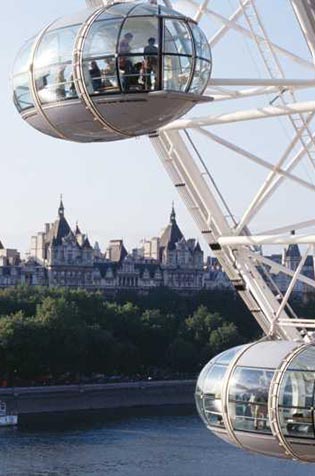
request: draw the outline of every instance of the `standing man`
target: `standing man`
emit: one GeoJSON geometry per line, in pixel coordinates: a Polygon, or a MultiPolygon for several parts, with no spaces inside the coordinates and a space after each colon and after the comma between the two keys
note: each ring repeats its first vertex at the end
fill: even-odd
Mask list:
{"type": "Polygon", "coordinates": [[[122,87],[125,92],[129,91],[130,81],[130,76],[132,72],[132,63],[129,57],[123,55],[129,55],[131,51],[131,47],[130,42],[132,41],[133,37],[132,33],[129,32],[124,35],[123,39],[119,42],[118,53],[119,54],[118,63],[119,69],[123,71],[122,81],[122,87]]]}
{"type": "Polygon", "coordinates": [[[158,67],[158,48],[155,44],[155,38],[151,36],[148,40],[148,45],[144,49],[144,67],[145,85],[145,89],[150,90],[157,89],[158,67]],[[153,78],[150,77],[153,76],[153,78]]]}

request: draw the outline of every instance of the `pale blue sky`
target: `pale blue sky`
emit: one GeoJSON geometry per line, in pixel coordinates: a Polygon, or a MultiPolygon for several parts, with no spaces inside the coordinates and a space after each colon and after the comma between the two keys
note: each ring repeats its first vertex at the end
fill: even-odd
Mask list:
{"type": "MultiPolygon", "coordinates": [[[[123,237],[129,249],[136,246],[142,238],[156,236],[168,221],[172,201],[174,200],[179,224],[187,237],[199,237],[199,232],[190,218],[154,152],[147,138],[110,143],[82,145],[52,139],[39,133],[31,128],[20,119],[11,101],[9,75],[15,55],[23,42],[55,18],[74,12],[84,6],[84,0],[51,1],[31,0],[12,0],[4,4],[0,21],[0,30],[2,50],[0,70],[1,130],[2,143],[0,176],[1,180],[0,194],[1,212],[0,238],[6,247],[17,247],[23,252],[28,249],[30,236],[43,228],[44,223],[55,219],[58,207],[59,195],[63,193],[67,219],[73,227],[77,219],[83,231],[88,233],[92,242],[98,240],[103,250],[110,239],[123,237]]],[[[219,176],[218,181],[236,208],[235,213],[244,208],[246,199],[254,193],[252,186],[257,178],[257,185],[261,179],[260,173],[252,165],[235,182],[240,165],[225,151],[202,140],[200,144],[201,150],[219,176]]],[[[214,50],[214,77],[263,75],[247,42],[235,34],[214,50]]],[[[283,150],[286,133],[281,124],[274,122],[269,126],[253,125],[250,134],[246,125],[241,128],[229,126],[228,137],[238,140],[239,144],[258,150],[266,158],[283,150]],[[270,144],[273,138],[274,144],[271,149],[270,144]]],[[[306,56],[308,52],[296,27],[287,0],[260,0],[265,3],[269,27],[274,33],[276,40],[306,56]]],[[[230,14],[235,1],[215,0],[211,3],[230,14]]],[[[211,106],[216,113],[223,112],[225,106],[221,104],[211,106]]],[[[203,27],[214,32],[214,26],[208,21],[203,27]]],[[[292,75],[299,75],[299,70],[292,66],[292,75]]],[[[254,107],[249,100],[246,107],[254,107]]],[[[286,199],[279,197],[285,206],[286,199]]],[[[269,215],[261,220],[268,221],[269,215]]],[[[214,131],[220,133],[220,127],[214,131]]]]}

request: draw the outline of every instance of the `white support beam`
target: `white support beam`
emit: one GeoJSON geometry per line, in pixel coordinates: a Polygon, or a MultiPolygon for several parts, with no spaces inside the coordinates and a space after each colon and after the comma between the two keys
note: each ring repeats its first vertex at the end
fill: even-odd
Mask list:
{"type": "MultiPolygon", "coordinates": [[[[211,87],[207,87],[204,94],[211,97],[213,101],[218,102],[222,101],[243,99],[245,98],[262,96],[271,95],[278,97],[280,97],[283,92],[292,91],[296,91],[305,88],[301,87],[295,87],[285,88],[282,90],[276,86],[261,87],[255,88],[250,88],[235,90],[227,89],[223,87],[217,87],[213,86],[211,87]]],[[[271,105],[271,101],[269,104],[271,105]]]]}
{"type": "Polygon", "coordinates": [[[222,236],[218,238],[218,243],[222,246],[259,246],[267,244],[278,245],[285,245],[296,244],[300,245],[307,244],[315,244],[315,234],[309,235],[292,235],[288,236],[284,235],[276,236],[272,234],[270,235],[260,235],[238,236],[222,236]]]}
{"type": "Polygon", "coordinates": [[[286,116],[298,113],[315,112],[315,101],[306,101],[308,102],[292,103],[285,105],[273,106],[269,106],[262,108],[242,111],[242,110],[230,113],[217,115],[211,115],[199,118],[185,119],[180,119],[172,122],[161,129],[163,131],[179,130],[183,129],[204,127],[208,126],[219,125],[252,120],[262,119],[266,119],[274,117],[286,116]]]}
{"type": "MultiPolygon", "coordinates": [[[[243,15],[243,10],[240,6],[228,20],[228,23],[227,23],[216,32],[214,36],[210,39],[209,44],[210,48],[213,48],[225,35],[231,29],[231,25],[234,23],[235,24],[238,19],[243,15]]],[[[249,0],[245,0],[247,4],[249,0]]]]}
{"type": "Polygon", "coordinates": [[[315,87],[315,79],[308,80],[306,79],[296,79],[292,78],[284,79],[286,78],[281,79],[261,78],[257,79],[247,78],[210,78],[208,85],[211,86],[276,86],[281,89],[282,88],[286,88],[303,87],[307,88],[315,87]]]}
{"type": "MultiPolygon", "coordinates": [[[[249,254],[253,260],[263,264],[269,267],[271,271],[271,273],[276,274],[280,273],[293,277],[294,275],[294,271],[268,258],[264,256],[253,253],[249,251],[249,254]]],[[[307,285],[315,289],[315,281],[312,279],[307,277],[302,274],[300,274],[298,278],[298,281],[302,282],[307,285]]]]}
{"type": "MultiPolygon", "coordinates": [[[[280,187],[284,180],[284,177],[277,174],[277,167],[282,167],[285,162],[298,142],[300,135],[304,132],[301,129],[296,135],[275,167],[274,171],[271,172],[256,195],[254,199],[247,209],[240,221],[239,225],[237,227],[236,231],[239,235],[242,229],[249,223],[267,201],[275,192],[280,187]]],[[[292,159],[285,169],[288,172],[294,169],[297,164],[302,160],[305,154],[305,149],[303,146],[298,153],[292,159]]],[[[311,114],[306,121],[307,125],[312,119],[314,114],[311,114]]],[[[305,145],[308,147],[312,145],[312,139],[305,145]]],[[[312,138],[313,140],[315,133],[312,138]]]]}
{"type": "Polygon", "coordinates": [[[204,94],[212,97],[214,101],[241,99],[248,97],[272,94],[281,95],[283,92],[301,90],[315,87],[315,80],[276,80],[266,79],[262,80],[252,79],[241,79],[219,78],[210,79],[204,94]],[[226,86],[233,87],[235,88],[244,86],[244,89],[227,89],[226,86]],[[245,88],[248,86],[255,86],[251,88],[245,88]]]}
{"type": "MultiPolygon", "coordinates": [[[[297,318],[299,319],[279,319],[278,322],[279,325],[287,327],[296,327],[300,328],[302,327],[306,329],[314,329],[315,327],[315,320],[309,319],[303,319],[297,318]]],[[[314,340],[312,337],[312,341],[314,340]]]]}
{"type": "Polygon", "coordinates": [[[307,44],[315,62],[315,5],[313,1],[307,0],[290,0],[299,22],[307,44]]]}
{"type": "MultiPolygon", "coordinates": [[[[223,88],[213,87],[208,87],[204,94],[211,97],[213,101],[218,102],[222,101],[244,99],[244,98],[255,97],[271,94],[278,96],[282,93],[278,87],[272,86],[264,87],[236,90],[228,90],[223,88]]],[[[303,88],[294,88],[294,90],[301,89],[303,88]]]]}
{"type": "Polygon", "coordinates": [[[205,13],[208,6],[211,0],[204,0],[200,5],[198,9],[196,15],[195,13],[194,20],[197,22],[199,22],[202,17],[205,13]]]}
{"type": "MultiPolygon", "coordinates": [[[[217,247],[218,238],[232,232],[224,212],[219,206],[217,198],[207,183],[205,173],[197,164],[179,133],[175,131],[167,133],[163,132],[151,138],[156,150],[172,180],[200,229],[207,242],[212,248],[214,253],[218,258],[228,276],[239,291],[242,298],[259,323],[264,332],[268,333],[270,325],[279,306],[279,303],[254,263],[249,256],[250,249],[246,247],[217,247]]],[[[295,328],[286,329],[279,327],[276,322],[275,331],[278,337],[286,339],[302,339],[299,330],[295,328]]],[[[283,310],[281,318],[285,319],[289,316],[283,310]]]]}
{"type": "Polygon", "coordinates": [[[315,220],[309,220],[307,221],[301,222],[273,229],[267,230],[263,231],[265,232],[257,233],[257,235],[263,234],[261,235],[276,234],[282,234],[288,232],[294,231],[311,227],[315,227],[315,220]]]}
{"type": "MultiPolygon", "coordinates": [[[[298,280],[298,278],[303,268],[311,247],[309,246],[303,256],[296,270],[295,271],[291,281],[285,294],[281,302],[279,309],[278,309],[275,317],[274,322],[280,318],[281,314],[288,302],[292,292],[298,280]]],[[[274,327],[272,324],[272,328],[274,327]]]]}
{"type": "MultiPolygon", "coordinates": [[[[244,0],[239,0],[243,8],[244,16],[253,35],[257,47],[263,62],[268,73],[272,79],[276,78],[283,79],[285,76],[284,70],[277,53],[274,49],[273,46],[257,8],[254,0],[251,0],[246,6],[244,0]]],[[[288,117],[295,131],[297,132],[302,128],[305,132],[300,139],[301,144],[305,147],[307,137],[311,138],[311,132],[308,127],[306,127],[304,118],[302,114],[300,113],[288,117]]],[[[294,102],[298,102],[293,91],[289,90],[289,99],[282,95],[279,96],[281,103],[285,106],[289,101],[294,102]]],[[[312,156],[309,150],[306,148],[306,152],[311,164],[315,170],[315,164],[312,156]]]]}
{"type": "MultiPolygon", "coordinates": [[[[247,37],[255,40],[255,35],[253,35],[251,31],[238,24],[235,22],[231,22],[226,18],[213,10],[207,9],[206,12],[209,16],[215,19],[224,25],[228,25],[229,29],[233,29],[241,33],[247,37]]],[[[271,43],[273,48],[276,52],[281,54],[282,56],[286,57],[308,69],[314,70],[314,66],[312,62],[308,61],[293,53],[285,49],[274,43],[271,43]]],[[[190,4],[191,3],[198,8],[200,4],[194,0],[190,0],[190,4]]],[[[261,37],[258,39],[263,40],[263,38],[261,37]]]]}
{"type": "Polygon", "coordinates": [[[259,165],[273,171],[275,170],[278,175],[282,176],[291,180],[299,184],[312,191],[315,191],[315,186],[312,184],[286,171],[280,167],[276,167],[272,164],[265,160],[250,152],[246,151],[246,150],[207,130],[201,128],[196,131],[210,138],[214,141],[227,148],[228,148],[239,155],[246,158],[259,165]]]}

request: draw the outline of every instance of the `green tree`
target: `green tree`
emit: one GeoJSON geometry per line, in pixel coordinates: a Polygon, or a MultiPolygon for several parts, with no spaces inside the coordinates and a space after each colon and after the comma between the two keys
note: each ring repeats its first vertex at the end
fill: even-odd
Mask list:
{"type": "Polygon", "coordinates": [[[187,318],[185,322],[187,327],[188,331],[193,338],[195,342],[199,344],[200,346],[204,346],[209,340],[210,335],[212,331],[213,331],[223,324],[222,317],[217,313],[213,313],[208,310],[205,306],[200,306],[193,314],[193,315],[187,318]]]}
{"type": "Polygon", "coordinates": [[[214,355],[219,353],[232,347],[242,344],[244,340],[240,335],[235,324],[231,323],[225,323],[215,330],[212,331],[210,337],[209,341],[210,347],[214,355]]]}
{"type": "Polygon", "coordinates": [[[170,346],[168,353],[168,358],[169,364],[172,370],[179,372],[190,372],[195,371],[198,357],[198,353],[193,343],[187,341],[181,337],[178,337],[170,346]]]}

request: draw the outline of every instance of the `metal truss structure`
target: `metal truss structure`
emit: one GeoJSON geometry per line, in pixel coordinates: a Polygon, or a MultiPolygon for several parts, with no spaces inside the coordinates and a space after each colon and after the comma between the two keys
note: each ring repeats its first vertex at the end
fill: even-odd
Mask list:
{"type": "MultiPolygon", "coordinates": [[[[314,126],[315,102],[310,95],[315,86],[315,4],[314,0],[280,0],[273,2],[266,0],[204,0],[200,3],[196,0],[188,0],[189,11],[194,13],[193,17],[208,35],[215,62],[221,61],[216,52],[231,33],[245,38],[249,51],[264,70],[264,76],[211,78],[205,93],[213,98],[213,102],[192,111],[195,117],[185,117],[169,124],[151,136],[151,141],[166,170],[213,253],[217,257],[234,286],[265,333],[275,339],[313,341],[315,320],[304,319],[296,314],[288,302],[297,283],[301,282],[315,289],[315,281],[301,273],[308,254],[314,253],[315,239],[315,217],[287,221],[278,226],[274,223],[254,233],[260,213],[269,209],[274,213],[274,198],[281,189],[288,190],[288,183],[296,192],[286,192],[291,199],[302,190],[312,194],[315,190],[315,130],[314,126]],[[246,205],[242,213],[237,217],[218,185],[214,170],[206,164],[207,145],[223,147],[241,163],[245,160],[264,173],[264,177],[256,183],[256,191],[246,205]],[[260,122],[262,136],[267,122],[274,119],[286,122],[286,145],[271,146],[267,159],[245,147],[238,146],[236,140],[230,137],[229,125],[245,123],[250,135],[251,124],[260,122]],[[264,9],[269,3],[285,4],[296,24],[297,31],[301,30],[301,44],[304,39],[307,46],[303,53],[284,47],[270,35],[264,9]],[[299,244],[304,252],[296,270],[292,270],[262,255],[261,246],[299,244]],[[289,285],[286,292],[281,292],[272,277],[279,273],[288,276],[289,285]],[[219,23],[218,29],[208,34],[207,24],[219,23]],[[226,15],[227,7],[235,9],[231,15],[226,15]],[[301,173],[305,163],[310,173],[301,173]],[[220,134],[214,132],[215,126],[221,130],[220,134]],[[252,107],[243,107],[247,100],[252,107]]],[[[101,0],[86,0],[89,6],[98,6],[107,3],[101,0]]],[[[304,212],[312,212],[311,202],[307,201],[304,212]]],[[[235,193],[243,194],[235,182],[235,193]]],[[[171,6],[169,0],[165,0],[166,5],[171,6]]],[[[175,3],[174,8],[181,9],[175,3]]]]}

